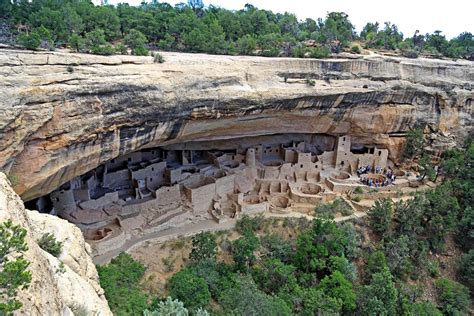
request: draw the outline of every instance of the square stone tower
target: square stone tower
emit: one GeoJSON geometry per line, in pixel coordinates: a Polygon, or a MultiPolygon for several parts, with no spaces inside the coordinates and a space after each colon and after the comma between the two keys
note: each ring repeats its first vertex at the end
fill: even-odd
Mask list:
{"type": "Polygon", "coordinates": [[[339,136],[337,143],[335,167],[343,170],[348,168],[350,164],[350,160],[351,154],[350,150],[351,146],[351,139],[349,135],[348,135],[339,136]]]}

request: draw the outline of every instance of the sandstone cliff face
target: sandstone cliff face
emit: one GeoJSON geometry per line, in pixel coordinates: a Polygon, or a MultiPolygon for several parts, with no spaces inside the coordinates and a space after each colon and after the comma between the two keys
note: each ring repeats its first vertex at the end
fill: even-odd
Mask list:
{"type": "Polygon", "coordinates": [[[98,281],[97,272],[90,256],[90,246],[86,244],[81,232],[76,226],[56,217],[25,210],[22,200],[11,188],[4,174],[0,172],[0,223],[9,219],[27,229],[28,233],[26,238],[29,250],[25,252],[25,257],[30,263],[29,269],[32,273],[32,281],[28,289],[21,291],[18,298],[23,304],[23,308],[16,313],[20,315],[73,315],[74,310],[82,309],[92,315],[112,315],[98,281]],[[54,233],[57,239],[63,242],[63,251],[59,258],[55,257],[44,251],[35,242],[46,232],[54,233]],[[64,267],[59,266],[62,260],[64,267]]]}
{"type": "Polygon", "coordinates": [[[344,59],[322,60],[218,56],[164,53],[165,63],[156,65],[150,57],[113,56],[109,57],[62,53],[13,51],[2,50],[0,56],[0,168],[16,176],[19,184],[14,188],[25,201],[48,193],[75,176],[80,175],[119,155],[146,147],[190,141],[228,139],[236,137],[282,133],[298,133],[351,134],[355,142],[389,148],[391,159],[396,159],[402,145],[404,133],[416,124],[426,124],[436,147],[453,146],[473,130],[474,63],[465,61],[417,60],[371,56],[360,59],[344,59]],[[315,87],[305,83],[307,77],[315,79],[315,87]]]}

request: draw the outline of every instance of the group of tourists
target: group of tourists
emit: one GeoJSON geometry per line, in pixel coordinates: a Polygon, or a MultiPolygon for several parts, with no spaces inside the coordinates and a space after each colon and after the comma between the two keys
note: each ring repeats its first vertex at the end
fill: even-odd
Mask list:
{"type": "Polygon", "coordinates": [[[376,166],[374,172],[376,174],[382,174],[385,176],[384,178],[370,177],[367,174],[371,173],[372,167],[368,165],[363,167],[359,167],[357,170],[357,174],[359,175],[361,182],[370,187],[383,187],[391,184],[397,179],[393,172],[392,168],[384,169],[379,166],[376,166]]]}

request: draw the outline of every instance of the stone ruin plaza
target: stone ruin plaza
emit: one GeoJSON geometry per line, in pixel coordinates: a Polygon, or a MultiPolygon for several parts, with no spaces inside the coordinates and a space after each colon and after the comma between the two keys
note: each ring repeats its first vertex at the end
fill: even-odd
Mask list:
{"type": "Polygon", "coordinates": [[[352,144],[350,135],[331,136],[322,135],[294,134],[265,136],[251,138],[187,143],[147,149],[120,156],[81,176],[70,181],[48,195],[33,201],[38,211],[59,216],[79,226],[87,239],[99,254],[118,247],[133,236],[161,230],[199,219],[213,219],[219,223],[247,214],[252,215],[271,212],[282,214],[293,212],[311,214],[317,204],[331,201],[345,193],[353,192],[357,187],[370,187],[374,190],[380,191],[409,186],[410,181],[403,171],[395,170],[387,149],[352,144]]]}

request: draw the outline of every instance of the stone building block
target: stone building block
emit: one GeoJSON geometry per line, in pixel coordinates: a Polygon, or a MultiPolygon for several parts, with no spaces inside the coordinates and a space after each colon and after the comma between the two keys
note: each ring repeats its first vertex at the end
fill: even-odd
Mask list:
{"type": "Polygon", "coordinates": [[[118,192],[110,192],[112,193],[107,193],[103,196],[97,199],[93,200],[85,201],[81,203],[80,202],[80,207],[84,209],[100,209],[105,206],[112,203],[116,202],[120,199],[119,198],[118,192]]]}

